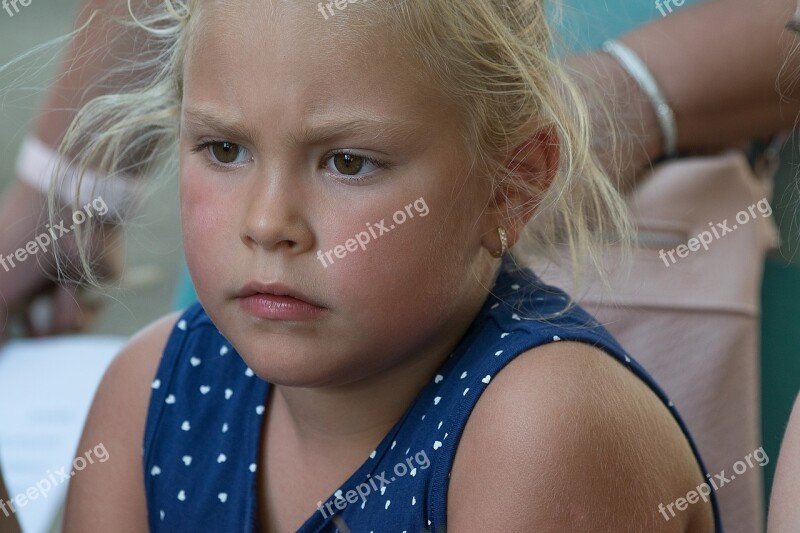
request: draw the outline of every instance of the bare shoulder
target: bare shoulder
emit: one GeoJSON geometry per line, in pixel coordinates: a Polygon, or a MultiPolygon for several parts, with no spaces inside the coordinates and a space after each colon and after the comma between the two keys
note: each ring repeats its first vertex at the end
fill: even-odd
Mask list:
{"type": "Polygon", "coordinates": [[[158,320],[134,336],[121,351],[108,368],[95,395],[77,453],[102,445],[107,451],[108,460],[77,473],[70,482],[64,521],[64,531],[112,531],[129,532],[147,530],[145,497],[141,464],[143,436],[152,383],[166,343],[179,315],[175,313],[158,320]]]}
{"type": "Polygon", "coordinates": [[[713,531],[713,518],[710,504],[700,501],[683,511],[662,515],[658,504],[667,506],[705,481],[689,446],[674,418],[653,391],[627,368],[599,349],[581,343],[556,342],[522,353],[494,377],[473,411],[458,446],[448,491],[448,526],[454,530],[606,531],[610,530],[713,531]]]}

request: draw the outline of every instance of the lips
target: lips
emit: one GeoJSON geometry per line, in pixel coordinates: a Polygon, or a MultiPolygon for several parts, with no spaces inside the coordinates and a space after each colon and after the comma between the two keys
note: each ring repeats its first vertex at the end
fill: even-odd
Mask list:
{"type": "Polygon", "coordinates": [[[247,283],[236,296],[240,298],[245,298],[258,295],[268,295],[286,297],[317,307],[324,308],[322,305],[314,301],[309,297],[298,291],[279,283],[270,283],[266,284],[254,281],[247,283]]]}
{"type": "Polygon", "coordinates": [[[280,320],[299,321],[317,318],[326,308],[301,292],[281,284],[274,283],[266,284],[258,282],[250,282],[241,289],[237,296],[241,306],[246,312],[259,318],[271,320],[280,320]]]}

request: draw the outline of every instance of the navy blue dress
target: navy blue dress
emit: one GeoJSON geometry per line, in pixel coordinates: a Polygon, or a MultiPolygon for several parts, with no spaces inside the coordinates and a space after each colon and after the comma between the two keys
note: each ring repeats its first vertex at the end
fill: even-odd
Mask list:
{"type": "MultiPolygon", "coordinates": [[[[518,355],[536,346],[559,341],[577,341],[596,346],[627,367],[656,393],[668,408],[688,438],[703,474],[707,473],[688,431],[668,398],[641,367],[625,353],[607,331],[576,305],[562,314],[567,298],[561,290],[543,284],[529,269],[515,269],[507,258],[486,301],[455,349],[395,425],[346,482],[324,502],[319,502],[299,531],[308,532],[401,532],[442,531],[446,528],[447,487],[457,445],[475,404],[494,376],[518,355]]],[[[154,382],[145,431],[143,459],[149,527],[154,532],[200,531],[251,533],[258,530],[257,478],[260,437],[269,385],[250,370],[198,303],[189,308],[177,323],[169,339],[154,382]]],[[[717,502],[712,492],[716,529],[721,531],[717,502]]]]}

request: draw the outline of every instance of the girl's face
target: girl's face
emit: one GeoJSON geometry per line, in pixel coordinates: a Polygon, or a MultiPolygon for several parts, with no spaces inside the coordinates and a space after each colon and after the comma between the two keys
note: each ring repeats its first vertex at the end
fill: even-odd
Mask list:
{"type": "Polygon", "coordinates": [[[355,2],[325,17],[314,3],[254,0],[231,3],[207,2],[201,8],[185,63],[181,135],[181,213],[187,260],[198,294],[210,317],[256,373],[275,384],[314,386],[347,384],[411,360],[451,349],[483,302],[496,264],[481,243],[497,226],[485,212],[491,194],[488,180],[470,176],[470,153],[462,147],[456,111],[415,80],[418,67],[404,60],[385,29],[349,31],[345,20],[362,6],[355,2]],[[315,306],[266,293],[287,291],[315,306]]]}

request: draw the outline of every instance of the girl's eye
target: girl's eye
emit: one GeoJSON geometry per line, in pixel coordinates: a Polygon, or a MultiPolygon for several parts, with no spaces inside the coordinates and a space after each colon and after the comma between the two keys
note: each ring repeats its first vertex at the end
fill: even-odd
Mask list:
{"type": "Polygon", "coordinates": [[[364,156],[361,156],[347,152],[333,153],[328,159],[326,167],[340,174],[350,177],[362,177],[361,172],[366,169],[365,174],[369,174],[375,170],[386,166],[380,162],[364,156]]]}
{"type": "Polygon", "coordinates": [[[238,159],[240,155],[248,153],[247,151],[237,144],[225,141],[226,142],[215,142],[211,143],[210,148],[212,154],[217,161],[224,164],[233,164],[239,162],[238,159]]]}
{"type": "Polygon", "coordinates": [[[238,144],[226,141],[210,141],[198,146],[196,152],[205,149],[211,154],[214,163],[225,165],[235,165],[248,161],[251,157],[248,151],[238,144]]]}

